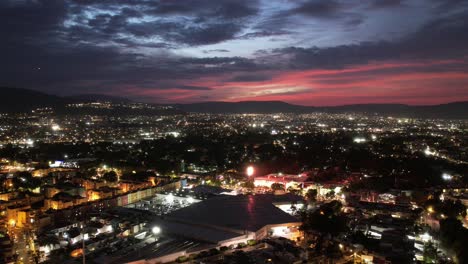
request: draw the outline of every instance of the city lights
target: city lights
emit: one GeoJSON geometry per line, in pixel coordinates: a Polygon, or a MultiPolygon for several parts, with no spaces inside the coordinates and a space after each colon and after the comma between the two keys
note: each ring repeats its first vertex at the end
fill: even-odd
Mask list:
{"type": "Polygon", "coordinates": [[[3,61],[0,90],[0,263],[249,263],[430,263],[468,263],[465,250],[468,219],[468,43],[468,1],[343,1],[233,1],[147,1],[94,1],[0,0],[3,61]]]}

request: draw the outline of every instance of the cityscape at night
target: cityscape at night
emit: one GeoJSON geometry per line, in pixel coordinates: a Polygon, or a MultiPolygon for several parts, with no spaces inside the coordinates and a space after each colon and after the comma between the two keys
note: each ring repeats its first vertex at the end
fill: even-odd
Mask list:
{"type": "Polygon", "coordinates": [[[0,0],[0,56],[0,264],[158,263],[229,264],[279,263],[356,264],[386,263],[457,264],[468,263],[468,55],[468,1],[461,0],[157,0],[0,0]]]}

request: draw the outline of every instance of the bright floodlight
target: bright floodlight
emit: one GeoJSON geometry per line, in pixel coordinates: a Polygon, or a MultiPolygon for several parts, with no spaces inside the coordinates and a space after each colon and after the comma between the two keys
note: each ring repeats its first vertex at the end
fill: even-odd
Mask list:
{"type": "Polygon", "coordinates": [[[152,233],[156,235],[161,233],[161,228],[157,226],[154,226],[152,229],[152,233]]]}
{"type": "Polygon", "coordinates": [[[427,242],[433,238],[427,233],[423,233],[425,234],[421,235],[421,238],[423,242],[427,242]]]}
{"type": "Polygon", "coordinates": [[[252,166],[248,166],[246,170],[247,177],[248,175],[249,177],[253,175],[254,173],[254,167],[252,166]]]}
{"type": "Polygon", "coordinates": [[[362,143],[366,142],[366,139],[362,137],[357,137],[352,140],[356,143],[362,143]]]}
{"type": "Polygon", "coordinates": [[[451,175],[447,173],[443,173],[442,176],[443,180],[449,181],[452,180],[452,175],[451,175]]]}
{"type": "Polygon", "coordinates": [[[34,145],[34,140],[30,139],[27,139],[26,142],[26,144],[30,146],[34,145]]]}
{"type": "Polygon", "coordinates": [[[430,156],[435,154],[435,151],[431,151],[431,150],[428,146],[424,151],[424,152],[426,156],[430,156]]]}

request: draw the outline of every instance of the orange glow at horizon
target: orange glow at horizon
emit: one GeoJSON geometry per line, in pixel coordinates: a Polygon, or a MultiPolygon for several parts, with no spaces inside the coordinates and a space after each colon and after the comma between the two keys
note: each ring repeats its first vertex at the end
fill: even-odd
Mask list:
{"type": "Polygon", "coordinates": [[[226,101],[230,102],[255,100],[256,101],[283,101],[291,103],[304,105],[325,106],[366,103],[399,103],[419,105],[444,103],[456,101],[468,100],[468,73],[458,70],[468,65],[468,57],[456,60],[409,61],[405,62],[390,61],[379,63],[375,62],[367,64],[351,66],[341,69],[317,69],[278,71],[263,71],[252,74],[265,74],[272,77],[266,80],[251,82],[241,82],[229,81],[236,74],[224,73],[214,76],[206,77],[190,82],[190,86],[211,87],[209,91],[197,90],[189,91],[181,89],[159,90],[131,88],[123,90],[129,93],[147,97],[156,96],[165,100],[175,102],[199,102],[201,97],[206,98],[201,101],[226,101]]]}

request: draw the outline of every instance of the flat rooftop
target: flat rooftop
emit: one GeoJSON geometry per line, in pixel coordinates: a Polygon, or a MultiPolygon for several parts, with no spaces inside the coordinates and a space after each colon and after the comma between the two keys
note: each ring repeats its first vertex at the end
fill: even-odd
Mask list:
{"type": "Polygon", "coordinates": [[[202,225],[222,228],[255,232],[267,225],[275,225],[279,224],[299,222],[299,220],[278,208],[273,203],[281,201],[285,201],[291,199],[297,201],[297,197],[287,195],[283,196],[267,195],[241,195],[237,196],[224,196],[212,198],[175,211],[166,216],[167,220],[173,220],[189,224],[202,225]]]}

